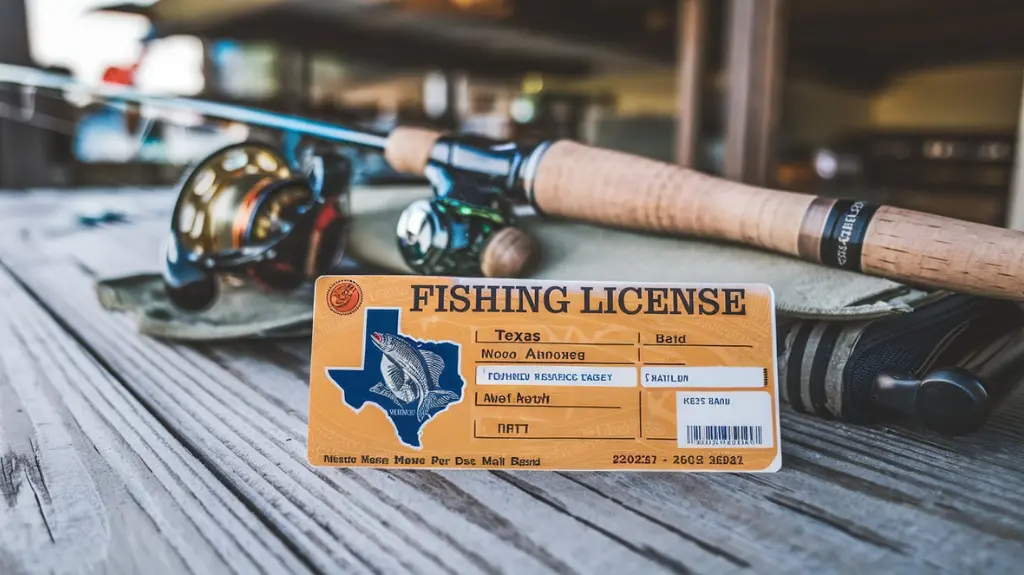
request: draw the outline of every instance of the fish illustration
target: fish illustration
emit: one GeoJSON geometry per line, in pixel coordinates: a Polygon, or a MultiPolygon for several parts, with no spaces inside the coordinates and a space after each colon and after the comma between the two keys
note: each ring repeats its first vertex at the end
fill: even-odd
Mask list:
{"type": "Polygon", "coordinates": [[[381,369],[385,381],[374,386],[371,390],[394,400],[398,399],[407,404],[415,399],[417,403],[416,413],[418,421],[424,421],[431,410],[442,407],[458,399],[458,395],[453,392],[439,389],[439,378],[444,368],[444,359],[429,350],[418,350],[403,339],[391,334],[375,332],[370,335],[373,343],[383,354],[381,369]]]}
{"type": "Polygon", "coordinates": [[[416,391],[414,387],[406,378],[404,370],[385,355],[382,357],[380,368],[383,382],[377,384],[371,388],[371,391],[384,396],[399,404],[408,404],[416,398],[416,391]]]}

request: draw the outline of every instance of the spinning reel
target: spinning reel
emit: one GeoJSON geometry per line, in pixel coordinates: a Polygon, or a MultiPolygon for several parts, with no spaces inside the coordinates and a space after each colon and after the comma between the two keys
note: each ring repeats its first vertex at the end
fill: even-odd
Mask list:
{"type": "MultiPolygon", "coordinates": [[[[340,262],[345,250],[352,168],[348,158],[333,152],[305,148],[294,168],[273,146],[256,143],[239,143],[218,150],[191,168],[179,186],[162,275],[169,299],[179,308],[197,312],[211,306],[218,294],[218,275],[239,276],[270,290],[289,291],[325,273],[340,262]]],[[[498,191],[480,185],[472,178],[455,178],[441,166],[431,165],[424,172],[434,189],[434,199],[415,201],[400,215],[397,232],[399,250],[412,271],[424,274],[502,277],[519,276],[534,262],[535,243],[515,226],[514,206],[498,191]]]]}
{"type": "Polygon", "coordinates": [[[347,159],[331,152],[305,150],[295,168],[271,146],[257,143],[241,143],[222,148],[201,161],[187,173],[179,188],[179,195],[174,209],[163,274],[167,294],[173,303],[182,309],[198,311],[212,304],[218,293],[217,274],[228,274],[247,278],[268,289],[287,291],[321,275],[339,262],[344,252],[349,211],[349,183],[351,179],[351,165],[347,159]]]}

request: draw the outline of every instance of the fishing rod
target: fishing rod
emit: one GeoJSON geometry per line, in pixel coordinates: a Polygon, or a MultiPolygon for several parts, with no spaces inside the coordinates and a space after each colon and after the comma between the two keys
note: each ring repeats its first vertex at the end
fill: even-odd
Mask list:
{"type": "MultiPolygon", "coordinates": [[[[384,134],[243,107],[186,98],[152,96],[119,87],[85,86],[67,78],[25,68],[0,65],[0,81],[30,86],[83,91],[107,99],[182,110],[382,152],[389,164],[400,173],[426,176],[434,185],[437,198],[451,197],[459,201],[449,215],[501,200],[532,206],[539,215],[642,231],[727,241],[785,254],[823,265],[887,278],[904,283],[1002,299],[1024,300],[1024,232],[862,201],[841,200],[738,183],[663,162],[565,140],[550,141],[531,146],[451,135],[420,128],[400,126],[384,134]]],[[[402,246],[407,257],[436,254],[445,234],[420,235],[431,220],[425,206],[402,220],[408,239],[402,246]]]]}
{"type": "Polygon", "coordinates": [[[284,115],[254,108],[190,98],[147,94],[137,90],[113,84],[102,84],[88,85],[77,81],[72,78],[31,68],[4,64],[0,64],[0,83],[9,83],[31,88],[42,88],[80,93],[103,99],[108,104],[116,106],[120,102],[195,113],[200,115],[309,136],[374,150],[383,150],[386,142],[386,135],[308,119],[300,117],[284,115]]]}
{"type": "MultiPolygon", "coordinates": [[[[191,166],[179,184],[163,271],[168,297],[180,308],[199,312],[213,303],[218,295],[217,273],[243,274],[269,288],[286,291],[329,270],[343,254],[346,241],[342,223],[348,218],[348,190],[352,174],[349,159],[330,149],[303,147],[300,137],[378,152],[386,152],[387,134],[246,107],[190,98],[153,95],[112,84],[88,86],[63,76],[33,69],[0,64],[0,85],[11,83],[26,89],[74,92],[100,99],[104,105],[130,113],[140,113],[140,108],[186,112],[284,132],[289,150],[278,150],[266,144],[247,142],[223,147],[191,166]]],[[[471,172],[471,177],[437,164],[414,175],[426,178],[433,187],[435,199],[415,201],[403,211],[397,223],[398,246],[406,263],[417,273],[444,275],[482,275],[490,277],[518,277],[528,273],[537,258],[537,243],[516,227],[515,202],[502,192],[504,182],[489,182],[485,165],[471,172]]]]}

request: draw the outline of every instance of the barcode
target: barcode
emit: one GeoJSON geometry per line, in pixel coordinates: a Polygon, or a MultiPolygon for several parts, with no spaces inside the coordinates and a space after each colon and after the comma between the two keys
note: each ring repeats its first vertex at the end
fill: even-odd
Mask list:
{"type": "Polygon", "coordinates": [[[700,445],[763,445],[763,426],[711,425],[693,425],[686,427],[686,443],[700,445]]]}

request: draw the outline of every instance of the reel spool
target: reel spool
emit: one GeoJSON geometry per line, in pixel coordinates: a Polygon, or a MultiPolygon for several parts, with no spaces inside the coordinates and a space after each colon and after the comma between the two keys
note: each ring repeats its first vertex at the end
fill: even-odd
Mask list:
{"type": "Polygon", "coordinates": [[[188,172],[178,188],[178,198],[173,211],[163,275],[168,296],[175,305],[185,310],[198,311],[212,304],[218,293],[218,273],[240,276],[270,290],[289,291],[325,273],[340,261],[345,247],[346,224],[349,216],[349,187],[352,167],[346,158],[329,152],[317,153],[310,149],[305,150],[298,167],[294,169],[274,147],[258,143],[239,143],[222,148],[201,161],[188,172]]]}

